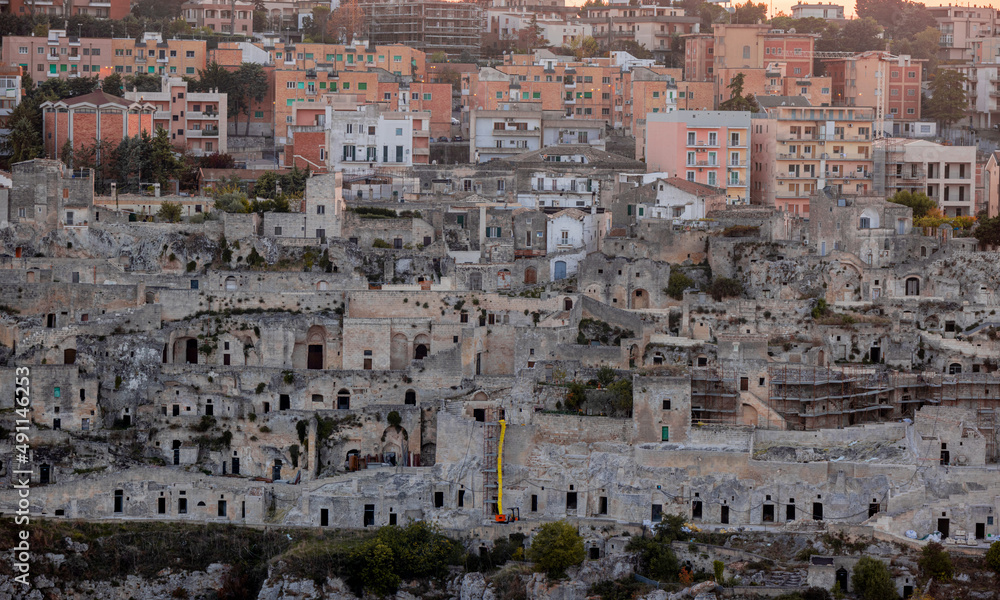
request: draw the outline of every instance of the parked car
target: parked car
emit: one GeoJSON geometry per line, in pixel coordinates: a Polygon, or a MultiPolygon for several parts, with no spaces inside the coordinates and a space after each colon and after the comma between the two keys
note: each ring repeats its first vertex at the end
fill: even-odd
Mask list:
{"type": "Polygon", "coordinates": [[[457,135],[452,138],[452,142],[463,142],[464,140],[462,136],[461,135],[457,135]]]}
{"type": "Polygon", "coordinates": [[[447,136],[442,136],[437,139],[438,142],[448,142],[449,140],[447,136]]]}

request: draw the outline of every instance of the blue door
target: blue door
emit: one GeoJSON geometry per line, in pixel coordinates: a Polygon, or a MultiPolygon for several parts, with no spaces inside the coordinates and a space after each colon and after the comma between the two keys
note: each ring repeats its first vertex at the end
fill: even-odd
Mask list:
{"type": "Polygon", "coordinates": [[[560,280],[566,278],[566,263],[563,261],[555,261],[555,269],[554,280],[560,280]]]}

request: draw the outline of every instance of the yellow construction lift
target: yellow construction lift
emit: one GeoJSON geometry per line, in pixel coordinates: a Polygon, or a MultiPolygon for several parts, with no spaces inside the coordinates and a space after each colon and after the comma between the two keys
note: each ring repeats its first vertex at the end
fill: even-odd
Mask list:
{"type": "Polygon", "coordinates": [[[497,454],[497,479],[498,483],[497,514],[494,519],[498,523],[508,523],[520,520],[519,513],[519,508],[511,508],[509,514],[504,515],[503,504],[503,477],[502,464],[503,448],[506,425],[504,418],[499,420],[500,427],[499,440],[497,454]]]}

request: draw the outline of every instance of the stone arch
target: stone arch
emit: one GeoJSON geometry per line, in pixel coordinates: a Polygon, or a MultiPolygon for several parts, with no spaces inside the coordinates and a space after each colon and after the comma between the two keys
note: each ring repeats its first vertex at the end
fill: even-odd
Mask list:
{"type": "Polygon", "coordinates": [[[931,330],[940,330],[940,321],[938,315],[933,314],[926,317],[923,324],[924,329],[931,330]]]}
{"type": "Polygon", "coordinates": [[[26,275],[26,282],[29,283],[35,283],[36,281],[36,275],[35,271],[29,270],[26,275]]]}
{"type": "Polygon", "coordinates": [[[174,342],[173,359],[174,364],[198,364],[198,348],[197,339],[192,337],[183,337],[178,339],[174,342]]]}
{"type": "Polygon", "coordinates": [[[916,276],[910,276],[905,279],[904,286],[904,292],[905,296],[920,296],[920,278],[916,276]]]}
{"type": "Polygon", "coordinates": [[[395,370],[405,369],[409,361],[409,342],[405,335],[401,333],[395,333],[390,340],[390,369],[395,370]]]}
{"type": "Polygon", "coordinates": [[[225,280],[225,290],[230,291],[234,291],[238,288],[236,278],[233,276],[228,276],[225,280]]]}
{"type": "Polygon", "coordinates": [[[307,349],[307,369],[320,370],[325,368],[325,353],[327,332],[324,326],[314,325],[308,329],[306,337],[307,349]]]}
{"type": "Polygon", "coordinates": [[[742,425],[757,426],[758,422],[758,412],[756,408],[748,404],[742,404],[742,425]]]}
{"type": "Polygon", "coordinates": [[[405,460],[405,456],[408,445],[408,432],[404,427],[390,425],[382,433],[380,450],[384,461],[394,465],[400,464],[405,460]]]}
{"type": "Polygon", "coordinates": [[[317,290],[320,291],[326,291],[329,289],[329,285],[327,281],[323,280],[322,280],[317,283],[317,290]]]}
{"type": "Polygon", "coordinates": [[[859,227],[865,229],[876,229],[880,227],[880,221],[878,212],[872,208],[866,208],[860,216],[859,227]]]}
{"type": "Polygon", "coordinates": [[[527,267],[524,272],[524,284],[531,285],[537,283],[537,269],[533,267],[527,267]]]}
{"type": "Polygon", "coordinates": [[[414,340],[414,360],[421,360],[427,357],[430,352],[430,343],[431,341],[429,336],[425,334],[418,334],[414,340]]]}
{"type": "Polygon", "coordinates": [[[948,374],[961,374],[963,369],[962,364],[957,362],[953,362],[948,365],[948,374]]]}
{"type": "Polygon", "coordinates": [[[511,286],[511,271],[508,269],[500,269],[497,273],[497,289],[509,289],[511,286]]]}
{"type": "Polygon", "coordinates": [[[632,294],[632,309],[643,309],[650,308],[649,301],[649,294],[647,290],[641,288],[633,290],[632,294]]]}
{"type": "Polygon", "coordinates": [[[154,304],[156,301],[156,296],[155,291],[147,290],[145,294],[145,304],[154,304]]]}
{"type": "Polygon", "coordinates": [[[340,410],[350,410],[350,391],[345,388],[341,388],[337,393],[337,403],[336,408],[340,410]]]}
{"type": "Polygon", "coordinates": [[[489,399],[488,395],[484,391],[480,390],[474,394],[472,400],[478,402],[488,401],[489,399]]]}

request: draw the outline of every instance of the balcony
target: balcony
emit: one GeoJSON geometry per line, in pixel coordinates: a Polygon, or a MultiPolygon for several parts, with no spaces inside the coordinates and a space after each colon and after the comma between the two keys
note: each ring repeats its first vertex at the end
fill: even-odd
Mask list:
{"type": "Polygon", "coordinates": [[[156,58],[156,62],[159,63],[165,64],[170,61],[167,57],[163,56],[156,58]]]}
{"type": "Polygon", "coordinates": [[[215,128],[209,128],[205,129],[187,130],[185,135],[190,138],[213,137],[219,137],[219,129],[215,128]]]}
{"type": "Polygon", "coordinates": [[[492,135],[500,137],[538,137],[539,133],[537,129],[532,130],[524,129],[496,129],[492,131],[492,135]]]}
{"type": "Polygon", "coordinates": [[[866,172],[859,173],[857,172],[851,172],[842,174],[836,173],[828,173],[823,176],[827,179],[844,180],[871,180],[871,174],[866,172]]]}
{"type": "Polygon", "coordinates": [[[728,180],[725,187],[747,187],[748,184],[746,180],[728,180]]]}
{"type": "Polygon", "coordinates": [[[690,148],[691,147],[700,147],[715,148],[719,147],[718,141],[706,141],[702,140],[695,143],[689,143],[686,145],[690,148]]]}
{"type": "Polygon", "coordinates": [[[815,179],[816,175],[811,172],[803,172],[801,173],[782,173],[777,176],[778,179],[815,179]]]}
{"type": "Polygon", "coordinates": [[[170,120],[172,115],[170,111],[164,110],[156,110],[154,113],[154,120],[170,120]]]}

